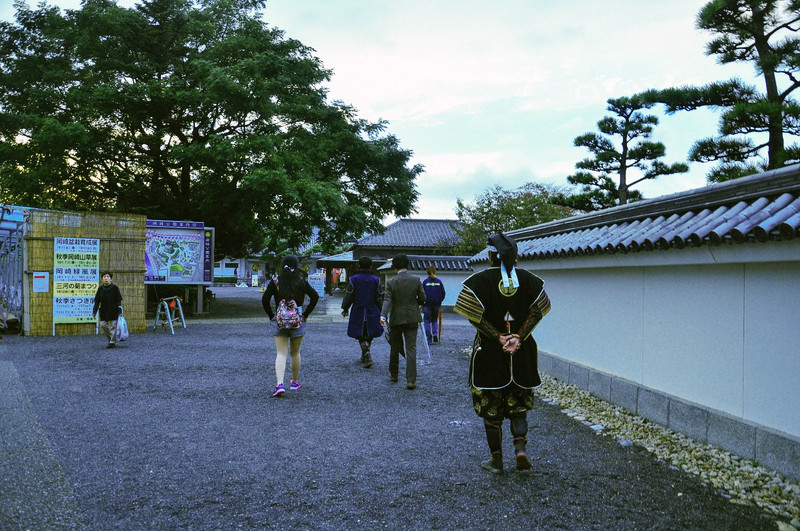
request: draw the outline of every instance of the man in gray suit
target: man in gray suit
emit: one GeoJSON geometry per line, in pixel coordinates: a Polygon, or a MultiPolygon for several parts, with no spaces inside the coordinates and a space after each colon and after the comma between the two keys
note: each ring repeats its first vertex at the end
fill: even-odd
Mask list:
{"type": "Polygon", "coordinates": [[[420,278],[411,274],[407,270],[410,262],[408,256],[404,254],[399,254],[392,258],[392,264],[398,275],[387,281],[381,315],[381,325],[386,326],[388,317],[389,331],[390,355],[389,369],[390,380],[394,382],[398,381],[399,357],[405,343],[406,372],[407,390],[416,389],[416,378],[417,374],[416,359],[416,342],[418,325],[422,321],[421,307],[425,302],[425,294],[420,278]]]}

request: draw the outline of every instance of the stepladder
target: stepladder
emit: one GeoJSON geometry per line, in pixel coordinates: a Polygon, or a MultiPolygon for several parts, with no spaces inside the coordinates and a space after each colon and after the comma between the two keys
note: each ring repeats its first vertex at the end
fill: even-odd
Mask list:
{"type": "Polygon", "coordinates": [[[180,297],[175,296],[161,299],[158,305],[153,327],[154,332],[160,327],[168,327],[174,335],[175,323],[179,321],[185,329],[186,323],[183,311],[180,297]]]}

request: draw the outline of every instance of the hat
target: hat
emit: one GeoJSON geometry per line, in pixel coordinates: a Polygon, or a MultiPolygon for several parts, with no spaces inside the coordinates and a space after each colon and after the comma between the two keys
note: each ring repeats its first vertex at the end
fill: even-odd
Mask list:
{"type": "Polygon", "coordinates": [[[501,261],[506,267],[507,269],[511,269],[516,261],[518,250],[516,241],[502,233],[497,233],[489,237],[488,242],[488,250],[497,253],[501,261]]]}
{"type": "Polygon", "coordinates": [[[515,288],[519,286],[519,282],[514,265],[516,261],[518,253],[518,249],[516,241],[502,233],[498,233],[489,237],[488,242],[488,251],[497,253],[501,263],[501,272],[504,286],[507,287],[511,286],[515,288]]]}

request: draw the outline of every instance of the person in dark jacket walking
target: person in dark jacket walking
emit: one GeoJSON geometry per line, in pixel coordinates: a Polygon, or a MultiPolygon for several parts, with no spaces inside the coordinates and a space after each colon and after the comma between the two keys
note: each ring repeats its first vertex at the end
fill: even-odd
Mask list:
{"type": "Polygon", "coordinates": [[[407,390],[416,389],[417,368],[416,363],[416,344],[417,328],[422,320],[420,309],[425,302],[425,294],[420,279],[407,271],[410,264],[408,256],[404,254],[399,254],[392,258],[392,264],[398,274],[387,282],[381,314],[381,326],[389,325],[390,360],[389,365],[390,380],[394,382],[398,381],[399,357],[405,343],[406,374],[407,390]]]}
{"type": "Polygon", "coordinates": [[[359,262],[360,271],[350,277],[342,303],[342,314],[345,318],[349,315],[347,335],[358,340],[361,350],[361,357],[360,362],[364,368],[370,368],[373,364],[370,351],[372,340],[383,335],[383,329],[380,320],[380,310],[383,300],[383,287],[378,277],[371,272],[372,260],[368,257],[360,257],[359,262]]]}
{"type": "Polygon", "coordinates": [[[541,384],[537,363],[538,347],[531,333],[549,311],[551,305],[542,280],[528,271],[516,268],[517,245],[514,240],[499,232],[488,239],[490,267],[467,278],[455,304],[455,311],[468,319],[477,330],[473,345],[470,366],[470,383],[474,410],[483,420],[491,458],[481,463],[482,468],[496,474],[503,474],[502,439],[501,427],[504,419],[509,418],[515,453],[517,470],[526,470],[532,467],[526,449],[528,431],[527,412],[533,408],[534,394],[533,389],[541,384]]]}
{"type": "Polygon", "coordinates": [[[299,380],[299,376],[301,364],[300,349],[306,330],[306,321],[316,306],[319,296],[306,280],[299,268],[299,259],[294,255],[286,255],[282,261],[282,269],[277,277],[273,278],[268,284],[262,297],[262,306],[270,320],[270,331],[275,338],[276,350],[276,387],[272,397],[279,397],[285,394],[284,379],[287,357],[291,357],[291,371],[290,390],[299,390],[301,386],[299,380]],[[295,301],[302,315],[299,325],[295,328],[284,329],[279,327],[271,303],[272,298],[277,309],[281,301],[295,301]],[[310,303],[304,304],[307,295],[310,303]]]}
{"type": "Polygon", "coordinates": [[[422,282],[423,287],[426,299],[422,311],[423,315],[425,332],[428,344],[439,343],[439,321],[438,321],[442,303],[446,295],[446,290],[441,280],[436,277],[436,267],[430,266],[426,268],[427,277],[422,282]]]}
{"type": "Polygon", "coordinates": [[[113,283],[113,273],[104,271],[101,275],[102,283],[99,287],[94,298],[94,303],[92,317],[95,318],[99,308],[100,326],[108,340],[107,348],[114,348],[116,343],[116,333],[118,318],[122,311],[121,303],[123,298],[117,285],[113,283]]]}

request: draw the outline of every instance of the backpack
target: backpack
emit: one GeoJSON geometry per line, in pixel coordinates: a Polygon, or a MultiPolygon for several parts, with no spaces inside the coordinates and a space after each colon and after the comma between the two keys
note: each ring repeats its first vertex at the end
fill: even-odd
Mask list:
{"type": "Polygon", "coordinates": [[[282,299],[279,303],[276,312],[276,322],[279,329],[291,329],[298,328],[302,323],[302,317],[295,300],[291,299],[288,302],[286,299],[282,299]]]}

